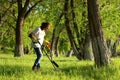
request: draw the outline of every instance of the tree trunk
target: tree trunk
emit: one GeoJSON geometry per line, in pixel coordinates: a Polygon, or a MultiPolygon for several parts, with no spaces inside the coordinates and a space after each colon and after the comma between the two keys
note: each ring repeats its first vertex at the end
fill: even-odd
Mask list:
{"type": "Polygon", "coordinates": [[[100,13],[98,9],[98,2],[97,4],[98,0],[87,0],[88,6],[88,13],[89,27],[92,40],[92,44],[94,56],[95,64],[98,68],[99,67],[107,65],[110,63],[109,52],[108,48],[107,47],[106,43],[104,39],[102,28],[100,18],[100,13]]]}
{"type": "Polygon", "coordinates": [[[69,0],[65,0],[64,10],[65,12],[65,25],[67,32],[71,45],[71,47],[72,47],[75,54],[78,59],[81,60],[82,59],[80,54],[81,54],[78,49],[74,40],[74,37],[70,28],[70,24],[69,15],[69,10],[68,12],[69,6],[69,0]]]}
{"type": "Polygon", "coordinates": [[[111,39],[107,39],[109,40],[106,40],[106,43],[110,53],[110,57],[112,54],[112,48],[111,39]]]}
{"type": "Polygon", "coordinates": [[[24,55],[23,42],[23,38],[22,31],[24,23],[24,21],[32,10],[36,5],[42,1],[43,0],[35,1],[37,2],[32,5],[30,6],[32,7],[29,7],[30,3],[30,0],[25,0],[25,3],[22,1],[24,0],[17,0],[18,12],[18,16],[16,24],[15,35],[16,39],[15,37],[16,41],[15,48],[14,56],[16,57],[23,56],[24,55]],[[24,4],[23,6],[23,2],[24,4]]]}
{"type": "Polygon", "coordinates": [[[85,43],[83,47],[84,49],[83,53],[84,51],[84,59],[87,60],[94,60],[94,56],[93,55],[91,42],[90,35],[86,35],[85,39],[85,43]]]}
{"type": "MultiPolygon", "coordinates": [[[[92,54],[90,51],[89,53],[90,49],[90,41],[89,43],[90,39],[89,41],[90,38],[87,36],[86,35],[89,34],[88,31],[88,25],[85,25],[89,23],[86,21],[86,16],[87,18],[86,13],[87,15],[87,10],[83,10],[82,13],[82,21],[83,27],[87,28],[86,29],[83,33],[82,29],[80,32],[78,26],[75,20],[76,15],[75,17],[74,6],[74,0],[70,0],[72,1],[69,3],[71,3],[71,7],[72,11],[71,10],[72,15],[72,19],[75,32],[77,38],[78,46],[79,46],[81,51],[80,55],[82,59],[91,59],[89,60],[93,59],[92,54]],[[84,36],[86,36],[84,40],[83,37],[81,40],[80,35],[85,35],[83,34],[87,34],[84,36]]],[[[87,6],[85,0],[83,3],[83,8],[85,8],[87,6]]]]}
{"type": "Polygon", "coordinates": [[[66,57],[71,57],[74,53],[72,48],[70,48],[70,49],[66,55],[66,57]]]}
{"type": "Polygon", "coordinates": [[[78,26],[75,19],[76,15],[75,17],[74,6],[74,0],[71,0],[70,2],[71,10],[72,8],[71,12],[72,14],[72,18],[74,29],[75,33],[76,33],[78,44],[81,45],[80,36],[80,35],[79,31],[78,26]]]}
{"type": "Polygon", "coordinates": [[[82,55],[84,60],[93,60],[94,59],[92,51],[91,41],[90,36],[88,24],[88,21],[86,20],[87,16],[87,9],[86,11],[87,6],[87,2],[86,1],[82,1],[82,6],[84,9],[82,11],[82,26],[86,29],[83,31],[84,30],[80,30],[82,36],[83,34],[85,38],[82,38],[82,39],[79,45],[81,45],[81,49],[83,54],[82,55]]]}
{"type": "MultiPolygon", "coordinates": [[[[58,51],[58,47],[55,46],[59,44],[57,44],[58,41],[57,41],[57,36],[58,36],[58,38],[59,38],[59,35],[60,35],[61,29],[60,32],[58,33],[59,35],[56,36],[57,33],[57,31],[56,31],[58,27],[57,27],[62,17],[63,17],[63,13],[60,14],[59,18],[56,21],[55,27],[53,31],[53,34],[52,34],[52,41],[51,41],[51,53],[53,57],[56,52],[56,47],[58,51]]],[[[58,40],[59,40],[59,39],[58,40]]]]}
{"type": "Polygon", "coordinates": [[[116,49],[119,44],[120,39],[118,38],[114,43],[112,49],[112,57],[116,57],[117,56],[117,52],[116,49]]]}
{"type": "Polygon", "coordinates": [[[116,49],[117,45],[117,41],[115,41],[114,45],[113,43],[112,52],[112,57],[116,57],[117,56],[116,49]]]}
{"type": "Polygon", "coordinates": [[[55,53],[58,58],[59,56],[59,46],[58,48],[59,42],[59,36],[57,37],[55,43],[56,41],[55,48],[55,53]]]}
{"type": "Polygon", "coordinates": [[[24,22],[24,18],[22,17],[18,17],[17,23],[16,26],[16,31],[15,29],[16,33],[15,31],[16,38],[14,39],[16,39],[15,50],[14,56],[16,57],[21,56],[25,55],[24,54],[23,45],[23,38],[22,31],[24,22]]]}
{"type": "Polygon", "coordinates": [[[51,56],[53,57],[55,53],[55,43],[56,39],[55,36],[56,28],[54,28],[52,36],[51,47],[51,56]]]}

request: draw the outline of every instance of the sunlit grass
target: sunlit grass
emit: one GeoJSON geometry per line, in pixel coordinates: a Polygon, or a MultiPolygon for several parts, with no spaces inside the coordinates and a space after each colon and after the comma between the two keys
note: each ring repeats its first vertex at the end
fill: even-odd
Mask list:
{"type": "Polygon", "coordinates": [[[14,58],[12,54],[6,54],[0,53],[0,80],[119,80],[120,78],[120,58],[112,58],[111,64],[109,66],[100,68],[98,69],[94,67],[94,62],[92,61],[78,61],[75,57],[65,58],[67,57],[62,57],[54,58],[55,62],[59,64],[60,67],[59,70],[55,70],[51,64],[50,62],[44,54],[44,56],[41,62],[41,67],[40,71],[36,72],[32,71],[31,68],[34,62],[35,56],[35,54],[26,55],[23,57],[14,58]]]}

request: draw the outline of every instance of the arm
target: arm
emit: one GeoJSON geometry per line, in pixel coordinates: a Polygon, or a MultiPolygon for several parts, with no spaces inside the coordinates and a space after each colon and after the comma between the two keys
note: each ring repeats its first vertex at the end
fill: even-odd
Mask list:
{"type": "Polygon", "coordinates": [[[35,35],[33,35],[35,34],[31,32],[29,35],[29,36],[33,43],[37,43],[38,41],[35,35]]]}
{"type": "Polygon", "coordinates": [[[35,35],[31,32],[29,35],[30,38],[32,39],[36,39],[35,35]]]}
{"type": "Polygon", "coordinates": [[[36,28],[34,31],[29,34],[29,36],[31,39],[35,39],[36,40],[37,39],[35,35],[38,34],[39,30],[39,28],[36,28]]]}

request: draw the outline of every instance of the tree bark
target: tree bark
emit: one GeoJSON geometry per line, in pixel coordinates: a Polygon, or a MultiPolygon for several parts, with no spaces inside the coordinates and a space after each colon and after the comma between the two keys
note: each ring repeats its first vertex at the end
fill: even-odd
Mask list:
{"type": "Polygon", "coordinates": [[[104,66],[109,64],[110,62],[109,51],[107,47],[106,43],[104,39],[102,28],[100,18],[100,13],[98,7],[98,0],[87,0],[88,8],[88,16],[89,26],[92,42],[93,51],[94,55],[95,65],[98,67],[104,66]]]}
{"type": "Polygon", "coordinates": [[[72,48],[69,48],[71,49],[67,52],[66,57],[71,57],[74,53],[72,48]]]}
{"type": "Polygon", "coordinates": [[[70,3],[70,4],[72,11],[71,10],[72,15],[72,19],[74,28],[77,38],[78,44],[81,45],[80,36],[80,35],[77,23],[76,24],[75,18],[74,5],[74,0],[71,0],[70,3]]]}
{"type": "Polygon", "coordinates": [[[58,48],[59,44],[59,35],[56,39],[55,44],[56,42],[55,47],[55,53],[58,58],[59,56],[59,46],[58,48]]]}
{"type": "Polygon", "coordinates": [[[51,56],[53,57],[55,53],[55,43],[56,39],[55,36],[56,28],[54,28],[52,36],[51,47],[51,56]]]}
{"type": "Polygon", "coordinates": [[[26,13],[21,10],[23,10],[22,7],[22,0],[19,0],[17,1],[18,5],[18,16],[16,24],[15,35],[15,39],[16,43],[15,44],[15,48],[14,57],[16,57],[23,56],[24,52],[23,47],[23,40],[22,35],[23,37],[22,32],[22,31],[24,23],[24,17],[23,13],[26,13]]]}
{"type": "Polygon", "coordinates": [[[82,6],[84,9],[82,11],[82,26],[86,29],[84,31],[80,31],[82,36],[83,35],[84,35],[84,39],[83,37],[80,44],[82,45],[82,47],[83,59],[86,60],[94,60],[93,54],[92,51],[91,41],[89,28],[88,25],[88,21],[86,20],[87,16],[87,9],[86,11],[87,6],[87,2],[86,1],[82,1],[82,6]]]}
{"type": "Polygon", "coordinates": [[[89,33],[88,35],[86,35],[85,39],[85,43],[83,47],[84,49],[83,53],[84,51],[84,59],[87,60],[94,60],[94,58],[92,48],[91,41],[89,33]]]}
{"type": "MultiPolygon", "coordinates": [[[[72,19],[75,33],[77,38],[77,41],[79,45],[78,46],[80,47],[81,53],[80,55],[82,59],[89,59],[89,60],[93,59],[92,54],[90,48],[91,48],[90,46],[90,42],[89,38],[90,40],[89,36],[86,36],[86,35],[90,34],[88,32],[88,25],[85,25],[89,23],[85,20],[87,16],[86,17],[87,10],[82,11],[82,20],[83,24],[82,22],[84,28],[85,26],[86,30],[87,31],[82,32],[81,30],[79,33],[79,29],[77,24],[75,20],[76,15],[75,17],[74,6],[74,0],[71,0],[70,4],[71,3],[70,5],[72,10],[71,12],[72,14],[72,19]],[[86,37],[83,39],[84,38],[80,39],[80,34],[85,35],[83,34],[85,34],[86,37]],[[81,32],[82,33],[80,33],[80,32],[81,32]],[[90,51],[90,52],[89,53],[89,51],[90,51]]],[[[85,1],[84,3],[83,1],[83,7],[85,8],[87,6],[85,1]]]]}
{"type": "Polygon", "coordinates": [[[70,28],[70,24],[69,15],[69,10],[68,12],[69,6],[69,0],[65,0],[64,8],[65,14],[65,24],[67,32],[71,45],[71,47],[72,47],[75,54],[78,59],[81,60],[82,59],[80,54],[81,54],[78,49],[74,40],[74,37],[70,28]]]}
{"type": "Polygon", "coordinates": [[[119,44],[120,40],[120,38],[118,38],[114,43],[112,47],[112,51],[111,49],[112,53],[112,57],[116,57],[117,55],[117,50],[116,49],[119,44]]]}
{"type": "Polygon", "coordinates": [[[37,2],[28,9],[28,8],[30,1],[31,0],[26,0],[23,6],[23,1],[21,0],[17,0],[18,10],[18,16],[16,24],[15,35],[16,38],[15,41],[16,39],[15,48],[14,56],[17,57],[25,55],[24,54],[23,43],[23,39],[22,30],[24,25],[24,21],[28,15],[36,5],[42,1],[42,0],[37,1],[37,2]]]}
{"type": "Polygon", "coordinates": [[[15,33],[16,37],[15,42],[16,40],[15,51],[14,55],[15,57],[22,56],[24,55],[23,46],[23,39],[22,35],[23,37],[22,32],[24,22],[24,18],[22,17],[18,17],[18,20],[17,21],[15,33]]]}

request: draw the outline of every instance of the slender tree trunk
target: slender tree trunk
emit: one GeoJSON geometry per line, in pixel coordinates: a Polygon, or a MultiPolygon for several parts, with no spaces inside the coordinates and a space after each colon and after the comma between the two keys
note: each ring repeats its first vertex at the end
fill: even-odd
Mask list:
{"type": "Polygon", "coordinates": [[[112,49],[112,57],[116,57],[117,56],[117,52],[116,49],[119,44],[120,39],[118,38],[114,43],[112,49]]]}
{"type": "MultiPolygon", "coordinates": [[[[60,21],[63,15],[63,13],[61,13],[58,19],[59,20],[56,20],[55,28],[54,28],[52,36],[51,47],[51,53],[53,57],[56,52],[56,47],[58,51],[58,47],[55,46],[59,44],[57,44],[57,38],[56,40],[57,36],[56,38],[57,30],[56,32],[58,24],[60,21]]],[[[59,32],[58,34],[60,34],[59,32]]],[[[59,38],[59,35],[58,36],[59,38]]]]}
{"type": "Polygon", "coordinates": [[[72,48],[69,48],[71,49],[67,52],[66,57],[71,57],[74,53],[72,48]]]}
{"type": "Polygon", "coordinates": [[[75,17],[74,6],[74,0],[71,0],[70,3],[70,4],[72,11],[71,10],[72,16],[73,24],[75,32],[77,37],[77,42],[78,40],[79,45],[81,45],[80,36],[80,35],[79,31],[78,26],[75,19],[76,15],[75,17]]]}
{"type": "Polygon", "coordinates": [[[83,36],[84,34],[85,38],[83,38],[81,43],[82,47],[83,59],[86,59],[84,60],[88,59],[89,60],[93,60],[94,58],[93,57],[91,44],[90,33],[89,32],[88,21],[86,20],[87,16],[87,9],[86,11],[87,6],[87,2],[86,1],[82,1],[82,7],[84,8],[82,12],[82,26],[85,27],[84,33],[83,31],[80,31],[83,36]]]}
{"type": "Polygon", "coordinates": [[[59,57],[59,41],[61,32],[63,31],[64,27],[60,29],[58,33],[58,36],[56,37],[55,46],[55,52],[57,57],[59,57]]]}
{"type": "Polygon", "coordinates": [[[70,4],[72,11],[71,10],[73,23],[74,28],[77,38],[78,45],[79,47],[79,51],[81,51],[79,54],[80,57],[81,55],[81,59],[84,59],[84,46],[83,48],[84,44],[84,40],[82,38],[80,41],[80,34],[78,26],[75,19],[76,18],[74,10],[74,2],[76,1],[72,0],[69,2],[72,4],[70,4]]]}
{"type": "Polygon", "coordinates": [[[67,32],[71,45],[71,47],[72,47],[75,54],[78,59],[80,60],[81,58],[80,52],[79,52],[75,42],[74,39],[74,37],[70,28],[70,24],[69,15],[69,10],[68,12],[69,6],[69,0],[65,0],[64,10],[65,12],[65,24],[67,32]]]}
{"type": "Polygon", "coordinates": [[[111,39],[107,39],[109,40],[106,40],[106,43],[110,53],[110,57],[112,54],[112,48],[111,39]]]}
{"type": "Polygon", "coordinates": [[[114,45],[113,43],[112,52],[112,57],[116,57],[117,56],[116,49],[117,45],[117,41],[115,41],[114,45]]]}
{"type": "Polygon", "coordinates": [[[58,48],[59,42],[59,36],[57,37],[55,43],[56,41],[55,48],[55,53],[58,58],[59,56],[59,46],[58,48]]]}
{"type": "MultiPolygon", "coordinates": [[[[79,45],[81,51],[80,55],[82,59],[90,59],[90,61],[93,57],[92,58],[92,53],[88,51],[90,51],[90,42],[88,41],[91,41],[87,39],[91,39],[87,36],[86,36],[88,33],[88,25],[85,25],[89,23],[86,21],[86,16],[87,18],[86,13],[87,15],[87,10],[84,10],[82,13],[82,20],[83,24],[82,22],[83,26],[84,28],[85,26],[86,30],[87,31],[83,32],[80,31],[79,30],[78,26],[75,20],[76,15],[75,17],[74,6],[74,2],[76,1],[72,0],[71,1],[70,3],[72,4],[70,4],[72,11],[71,10],[72,16],[73,24],[77,39],[77,41],[79,45]],[[85,39],[80,39],[80,32],[81,32],[82,36],[84,34],[86,34],[85,37],[86,35],[85,39]],[[84,22],[83,23],[83,21],[84,21],[84,22]]],[[[85,1],[84,3],[83,1],[83,7],[85,8],[87,6],[85,1]]]]}
{"type": "Polygon", "coordinates": [[[106,43],[104,39],[102,28],[100,18],[100,13],[98,9],[98,0],[87,0],[88,8],[88,13],[89,27],[92,40],[92,44],[94,56],[95,64],[97,67],[108,65],[110,63],[109,52],[108,48],[107,47],[106,43]]]}
{"type": "Polygon", "coordinates": [[[55,36],[56,28],[54,28],[52,36],[51,47],[51,56],[53,57],[55,53],[55,43],[56,39],[55,36]]]}

